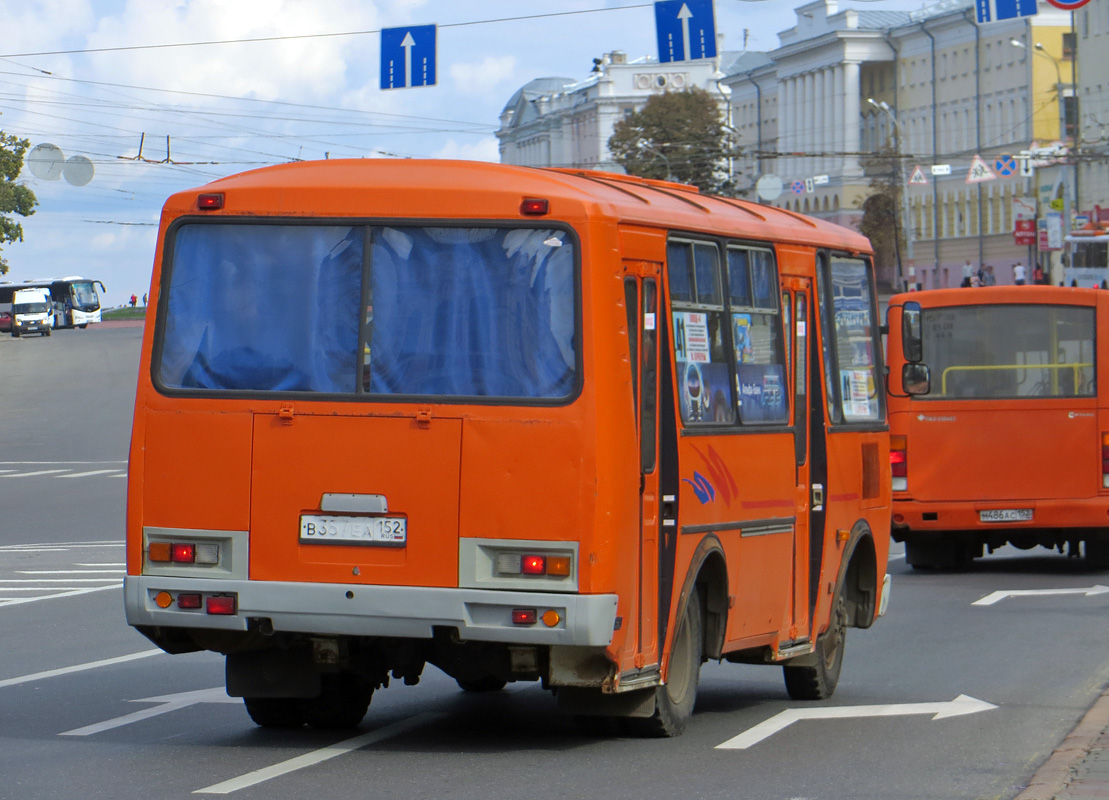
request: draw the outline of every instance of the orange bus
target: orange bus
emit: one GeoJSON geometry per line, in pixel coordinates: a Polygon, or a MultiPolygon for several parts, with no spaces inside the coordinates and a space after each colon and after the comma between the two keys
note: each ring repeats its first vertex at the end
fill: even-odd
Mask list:
{"type": "Polygon", "coordinates": [[[905,545],[907,563],[916,568],[957,568],[1006,544],[1026,550],[1041,546],[1087,557],[1096,567],[1109,567],[1109,393],[1098,386],[1097,374],[1109,374],[1107,351],[1095,345],[1109,324],[1109,293],[1100,290],[1043,286],[933,290],[895,295],[889,302],[889,398],[894,508],[892,537],[905,545]]]}
{"type": "Polygon", "coordinates": [[[603,173],[441,161],[350,160],[286,165],[235,175],[169,198],[162,213],[151,291],[157,307],[144,335],[129,465],[126,608],[128,622],[169,653],[207,649],[226,655],[227,690],[264,726],[350,727],[361,722],[374,691],[397,679],[414,684],[430,663],[471,691],[495,690],[514,680],[542,681],[567,713],[623,718],[642,735],[677,735],[689,720],[704,659],[782,665],[791,697],[827,698],[838,681],[847,626],[869,627],[885,607],[890,491],[881,345],[869,243],[855,232],[772,207],[702,195],[691,187],[603,173]]]}

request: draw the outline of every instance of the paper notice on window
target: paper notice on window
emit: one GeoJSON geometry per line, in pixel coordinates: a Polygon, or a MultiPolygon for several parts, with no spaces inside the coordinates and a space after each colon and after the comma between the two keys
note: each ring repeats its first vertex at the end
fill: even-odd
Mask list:
{"type": "Polygon", "coordinates": [[[851,370],[841,370],[841,377],[843,392],[843,401],[845,413],[849,416],[856,417],[869,417],[871,413],[869,382],[869,370],[849,369],[851,370]]]}
{"type": "Polygon", "coordinates": [[[706,364],[711,362],[711,354],[707,314],[696,312],[675,312],[676,343],[677,359],[689,362],[706,364]]]}

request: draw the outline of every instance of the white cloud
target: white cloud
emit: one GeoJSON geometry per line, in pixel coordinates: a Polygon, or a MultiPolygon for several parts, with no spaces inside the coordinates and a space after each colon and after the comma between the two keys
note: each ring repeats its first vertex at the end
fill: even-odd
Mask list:
{"type": "Polygon", "coordinates": [[[486,137],[475,143],[460,143],[452,139],[443,146],[432,153],[431,158],[442,159],[454,159],[493,162],[500,162],[498,140],[494,137],[486,137]]]}
{"type": "Polygon", "coordinates": [[[464,95],[485,96],[492,92],[501,90],[506,86],[511,86],[513,92],[516,87],[514,81],[518,81],[516,76],[517,60],[513,55],[497,56],[487,56],[479,62],[464,62],[452,64],[448,70],[458,92],[464,95]]]}

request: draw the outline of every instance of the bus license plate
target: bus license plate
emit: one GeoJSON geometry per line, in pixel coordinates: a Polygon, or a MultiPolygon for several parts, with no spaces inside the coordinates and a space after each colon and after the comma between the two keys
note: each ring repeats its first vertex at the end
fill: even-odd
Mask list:
{"type": "Polygon", "coordinates": [[[358,544],[393,546],[402,546],[406,543],[407,531],[407,520],[403,517],[378,517],[315,515],[301,515],[300,520],[300,530],[299,539],[301,543],[358,544]]]}
{"type": "Polygon", "coordinates": [[[981,522],[1016,522],[1031,521],[1033,518],[1033,509],[990,509],[988,510],[980,510],[979,514],[981,522]]]}

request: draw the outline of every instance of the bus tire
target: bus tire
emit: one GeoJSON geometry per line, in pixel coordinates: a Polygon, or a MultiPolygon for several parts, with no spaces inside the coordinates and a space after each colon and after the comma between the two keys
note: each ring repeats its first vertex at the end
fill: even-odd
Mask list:
{"type": "Polygon", "coordinates": [[[692,714],[695,703],[702,657],[703,626],[701,602],[698,592],[695,587],[690,594],[677,632],[672,645],[666,683],[655,688],[655,711],[651,717],[633,717],[626,720],[630,734],[639,736],[660,737],[672,737],[680,735],[684,730],[692,714]]]}
{"type": "Polygon", "coordinates": [[[43,335],[48,337],[52,335],[52,328],[47,327],[49,328],[46,328],[43,335]]]}
{"type": "Polygon", "coordinates": [[[300,698],[258,698],[244,697],[244,704],[248,714],[257,725],[269,728],[294,728],[303,725],[305,721],[300,698]]]}
{"type": "Polygon", "coordinates": [[[86,329],[88,325],[89,324],[86,323],[77,325],[75,326],[80,329],[86,329]]]}
{"type": "Polygon", "coordinates": [[[783,665],[783,673],[787,692],[793,700],[825,700],[833,695],[837,686],[843,663],[848,618],[846,600],[842,586],[837,595],[829,628],[818,637],[814,653],[816,659],[813,665],[797,666],[783,665]]]}
{"type": "Polygon", "coordinates": [[[478,693],[499,691],[505,687],[508,682],[503,679],[498,678],[495,676],[484,676],[479,678],[470,680],[456,679],[456,682],[462,691],[473,693],[478,693]]]}
{"type": "Polygon", "coordinates": [[[326,674],[321,676],[321,693],[316,697],[300,701],[306,723],[313,728],[330,730],[354,728],[362,721],[368,709],[373,693],[373,688],[353,674],[346,673],[326,674]]]}

